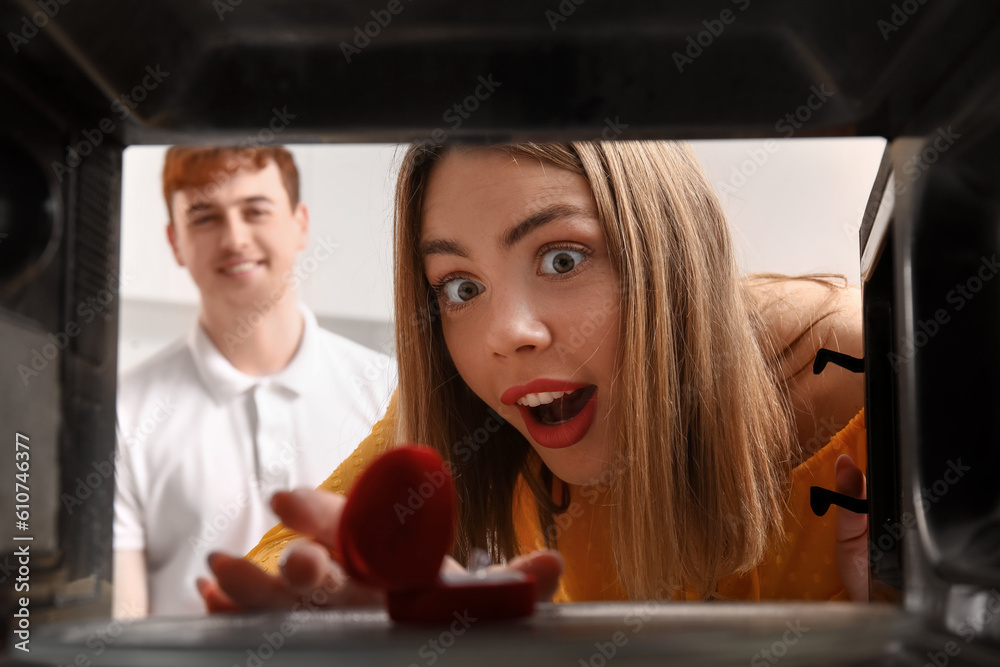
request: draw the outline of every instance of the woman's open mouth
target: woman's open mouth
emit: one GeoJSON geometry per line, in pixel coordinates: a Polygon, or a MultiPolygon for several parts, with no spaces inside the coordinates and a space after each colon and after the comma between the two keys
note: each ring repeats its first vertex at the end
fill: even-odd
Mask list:
{"type": "Polygon", "coordinates": [[[594,385],[586,385],[557,391],[529,393],[517,398],[516,405],[524,420],[529,434],[541,446],[554,449],[568,447],[575,444],[585,436],[592,424],[596,410],[596,400],[598,387],[594,385]]]}

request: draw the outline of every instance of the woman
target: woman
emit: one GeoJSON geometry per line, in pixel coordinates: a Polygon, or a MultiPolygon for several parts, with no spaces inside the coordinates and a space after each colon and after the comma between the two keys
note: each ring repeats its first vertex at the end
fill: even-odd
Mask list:
{"type": "MultiPolygon", "coordinates": [[[[863,457],[863,380],[837,367],[813,377],[809,369],[819,346],[861,357],[860,308],[857,293],[822,281],[739,277],[721,209],[689,148],[665,141],[410,149],[399,174],[396,207],[396,317],[400,383],[395,403],[373,434],[322,488],[344,493],[358,468],[396,441],[435,445],[453,470],[460,499],[459,539],[454,556],[464,562],[477,548],[541,577],[558,599],[790,597],[788,577],[808,574],[819,581],[804,597],[865,597],[865,518],[841,513],[837,529],[802,513],[802,495],[809,479],[861,497],[864,477],[848,457],[863,457]],[[827,557],[814,572],[781,564],[816,537],[827,557]],[[564,579],[556,589],[561,559],[544,547],[557,548],[566,559],[564,579]]],[[[325,581],[344,598],[371,596],[345,580],[328,554],[341,500],[328,494],[298,492],[275,496],[275,508],[287,526],[319,539],[293,547],[277,576],[265,575],[248,562],[217,555],[210,561],[220,584],[198,583],[210,609],[282,606],[325,581]]],[[[279,526],[247,557],[275,572],[278,554],[296,534],[279,526]]]]}

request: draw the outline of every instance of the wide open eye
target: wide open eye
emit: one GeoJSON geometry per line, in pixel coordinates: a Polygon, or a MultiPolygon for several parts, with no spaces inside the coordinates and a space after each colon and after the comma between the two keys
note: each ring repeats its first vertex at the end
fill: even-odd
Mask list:
{"type": "Polygon", "coordinates": [[[444,284],[443,292],[450,303],[460,303],[467,302],[482,293],[485,288],[482,284],[467,278],[456,278],[444,284]]]}
{"type": "Polygon", "coordinates": [[[564,248],[547,251],[543,256],[541,262],[541,272],[548,274],[564,274],[573,270],[585,258],[584,254],[578,251],[564,248]]]}

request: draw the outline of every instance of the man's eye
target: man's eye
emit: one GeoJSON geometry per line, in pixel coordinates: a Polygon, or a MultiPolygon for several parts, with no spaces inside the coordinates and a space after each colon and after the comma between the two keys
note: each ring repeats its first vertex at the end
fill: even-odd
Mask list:
{"type": "Polygon", "coordinates": [[[573,270],[578,264],[584,260],[584,254],[578,251],[569,249],[555,249],[547,252],[543,255],[541,263],[541,272],[548,274],[564,274],[573,270]]]}
{"type": "Polygon", "coordinates": [[[449,301],[453,303],[460,303],[468,301],[482,293],[485,288],[481,283],[465,278],[458,278],[447,282],[444,287],[444,293],[449,301]]]}

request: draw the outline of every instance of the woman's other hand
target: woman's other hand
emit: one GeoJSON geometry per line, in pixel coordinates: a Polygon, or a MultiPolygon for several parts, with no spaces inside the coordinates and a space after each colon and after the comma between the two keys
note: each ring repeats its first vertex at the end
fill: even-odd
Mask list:
{"type": "MultiPolygon", "coordinates": [[[[841,507],[837,507],[835,534],[837,542],[836,551],[839,574],[851,600],[856,601],[869,601],[868,520],[867,515],[854,513],[841,507]]],[[[835,469],[836,492],[859,499],[866,499],[866,487],[864,475],[849,455],[842,455],[836,460],[835,469]]]]}

